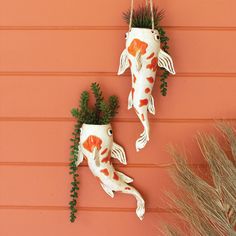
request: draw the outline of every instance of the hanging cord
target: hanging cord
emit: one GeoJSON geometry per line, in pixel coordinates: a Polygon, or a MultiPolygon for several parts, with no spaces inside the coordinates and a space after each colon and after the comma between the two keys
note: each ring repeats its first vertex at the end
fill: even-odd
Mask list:
{"type": "MultiPolygon", "coordinates": [[[[130,14],[129,27],[129,31],[131,31],[132,26],[133,12],[134,4],[134,0],[131,0],[131,5],[130,14]]],[[[153,4],[153,0],[150,0],[150,9],[151,13],[152,27],[153,32],[155,28],[154,19],[153,4]]],[[[146,6],[148,6],[148,0],[146,0],[146,6]]]]}
{"type": "Polygon", "coordinates": [[[129,31],[131,31],[132,25],[133,11],[134,4],[134,0],[131,0],[131,4],[130,15],[129,27],[129,31]]]}
{"type": "Polygon", "coordinates": [[[150,0],[150,7],[151,13],[152,27],[153,32],[155,28],[154,19],[153,5],[153,0],[150,0]]]}

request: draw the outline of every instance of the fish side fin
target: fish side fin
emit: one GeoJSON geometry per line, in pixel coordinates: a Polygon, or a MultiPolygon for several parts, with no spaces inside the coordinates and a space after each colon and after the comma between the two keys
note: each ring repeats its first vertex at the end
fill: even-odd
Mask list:
{"type": "Polygon", "coordinates": [[[130,91],[128,98],[128,110],[130,110],[132,108],[133,104],[132,95],[132,91],[130,91]]]}
{"type": "Polygon", "coordinates": [[[136,55],[136,59],[135,57],[136,61],[136,67],[138,71],[140,71],[142,67],[141,56],[141,51],[139,50],[136,55]]]}
{"type": "Polygon", "coordinates": [[[93,149],[92,157],[95,161],[96,166],[99,167],[100,166],[100,162],[98,150],[96,147],[93,149]]]}
{"type": "Polygon", "coordinates": [[[118,159],[121,163],[126,165],[127,164],[125,152],[123,148],[124,147],[122,147],[116,143],[114,141],[113,144],[111,152],[111,157],[114,158],[118,159]]]}
{"type": "Polygon", "coordinates": [[[121,172],[117,171],[116,172],[117,174],[120,178],[121,179],[126,183],[130,183],[133,182],[133,179],[121,172]]]}
{"type": "Polygon", "coordinates": [[[83,154],[79,143],[78,148],[78,160],[76,162],[76,166],[77,166],[82,163],[84,155],[83,154]]]}
{"type": "Polygon", "coordinates": [[[169,55],[162,50],[160,48],[160,51],[158,55],[158,66],[164,68],[172,74],[175,74],[175,72],[172,59],[169,55]]]}
{"type": "Polygon", "coordinates": [[[114,194],[112,190],[102,183],[100,183],[104,191],[112,198],[114,197],[114,194]]]}
{"type": "Polygon", "coordinates": [[[155,115],[155,111],[154,100],[153,96],[151,94],[148,105],[148,110],[151,114],[155,115]]]}
{"type": "Polygon", "coordinates": [[[120,57],[120,63],[118,71],[118,75],[120,75],[124,73],[125,71],[129,66],[127,51],[128,50],[124,49],[120,57]]]}

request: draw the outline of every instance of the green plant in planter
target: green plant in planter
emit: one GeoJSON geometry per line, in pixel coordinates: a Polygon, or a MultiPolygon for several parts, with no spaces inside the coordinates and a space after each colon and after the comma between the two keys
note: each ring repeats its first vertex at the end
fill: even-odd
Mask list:
{"type": "Polygon", "coordinates": [[[78,147],[80,140],[80,129],[84,123],[87,124],[108,124],[111,120],[117,113],[119,106],[118,98],[115,96],[110,96],[107,102],[105,101],[100,87],[98,83],[91,83],[91,89],[93,94],[95,98],[95,103],[93,107],[89,107],[89,92],[87,91],[82,92],[79,104],[79,108],[73,108],[71,112],[72,115],[77,121],[74,127],[74,131],[73,131],[71,140],[72,144],[70,148],[71,152],[70,153],[71,157],[69,167],[70,165],[70,172],[69,172],[73,179],[71,183],[72,187],[70,193],[71,200],[69,204],[70,210],[70,221],[74,222],[76,218],[76,214],[77,210],[76,208],[78,195],[79,185],[77,169],[76,163],[78,159],[78,147]]]}
{"type": "Polygon", "coordinates": [[[231,236],[236,235],[236,134],[232,126],[226,123],[219,123],[217,126],[224,138],[221,144],[214,135],[204,134],[198,134],[197,141],[202,154],[207,163],[203,173],[196,173],[196,169],[191,168],[182,154],[178,152],[175,148],[171,149],[171,155],[175,161],[175,167],[172,172],[172,176],[178,187],[178,193],[173,194],[169,194],[172,204],[173,209],[178,210],[176,216],[186,223],[184,230],[188,230],[187,234],[177,226],[168,224],[165,224],[166,235],[173,236],[195,235],[208,236],[225,236],[223,235],[231,236]]]}
{"type": "MultiPolygon", "coordinates": [[[[138,8],[133,10],[132,24],[131,27],[138,28],[145,28],[152,29],[152,20],[151,11],[149,7],[145,5],[140,5],[138,8]]],[[[157,29],[160,35],[160,40],[162,49],[167,53],[169,48],[168,43],[169,39],[164,29],[160,26],[160,22],[163,18],[164,16],[164,12],[163,10],[159,11],[157,7],[153,6],[154,23],[155,29],[157,29]]],[[[160,78],[161,83],[160,87],[162,96],[166,96],[167,92],[167,88],[168,84],[167,83],[167,79],[170,74],[165,68],[161,68],[162,72],[160,78]]],[[[130,10],[127,11],[123,13],[123,17],[126,23],[129,24],[130,20],[130,10]]]]}

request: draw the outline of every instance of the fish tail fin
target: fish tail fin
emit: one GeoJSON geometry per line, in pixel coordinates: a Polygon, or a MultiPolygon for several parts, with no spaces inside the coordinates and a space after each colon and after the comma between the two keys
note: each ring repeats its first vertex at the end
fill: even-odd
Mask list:
{"type": "Polygon", "coordinates": [[[145,204],[144,200],[141,195],[136,197],[137,203],[136,213],[140,220],[143,220],[145,212],[145,204]]]}
{"type": "Polygon", "coordinates": [[[133,104],[132,91],[130,91],[128,98],[128,110],[130,110],[132,108],[133,104]]]}
{"type": "Polygon", "coordinates": [[[145,212],[145,202],[143,198],[139,192],[133,187],[128,185],[125,185],[125,188],[121,191],[124,193],[132,195],[136,198],[137,204],[136,213],[140,220],[143,220],[145,212]]]}
{"type": "Polygon", "coordinates": [[[143,110],[143,112],[139,111],[138,113],[136,109],[136,111],[138,116],[144,128],[143,134],[142,132],[140,136],[137,140],[136,143],[136,150],[139,151],[144,148],[147,143],[149,140],[149,124],[147,110],[143,110]]]}
{"type": "Polygon", "coordinates": [[[149,136],[146,130],[143,131],[143,132],[137,140],[136,143],[136,148],[137,152],[144,148],[147,143],[149,140],[149,136]]]}
{"type": "Polygon", "coordinates": [[[152,95],[151,94],[148,105],[148,110],[151,114],[155,115],[155,110],[154,99],[152,95]]]}

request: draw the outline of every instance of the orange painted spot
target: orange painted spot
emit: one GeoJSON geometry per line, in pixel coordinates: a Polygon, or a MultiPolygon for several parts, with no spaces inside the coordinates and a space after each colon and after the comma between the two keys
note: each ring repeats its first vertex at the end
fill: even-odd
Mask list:
{"type": "Polygon", "coordinates": [[[92,135],[90,135],[85,141],[83,144],[83,147],[90,152],[92,152],[93,148],[93,147],[97,147],[99,151],[101,148],[102,141],[99,137],[92,135]]]}
{"type": "Polygon", "coordinates": [[[140,102],[139,107],[140,107],[144,106],[148,104],[148,99],[141,99],[140,102]]]}
{"type": "Polygon", "coordinates": [[[102,163],[106,163],[110,161],[110,155],[108,153],[107,157],[103,158],[101,161],[102,163]]]}
{"type": "Polygon", "coordinates": [[[126,190],[131,190],[131,188],[129,187],[125,187],[126,190]]]}
{"type": "Polygon", "coordinates": [[[150,88],[146,88],[145,91],[145,93],[149,93],[150,92],[150,88]]]}
{"type": "Polygon", "coordinates": [[[155,55],[154,52],[148,56],[147,59],[150,59],[155,55]]]}
{"type": "Polygon", "coordinates": [[[145,67],[148,69],[155,71],[157,70],[157,65],[158,61],[157,57],[155,57],[151,60],[151,64],[149,64],[145,67]]]}
{"type": "Polygon", "coordinates": [[[119,180],[119,176],[115,173],[117,172],[114,172],[113,179],[117,181],[119,180]]]}
{"type": "Polygon", "coordinates": [[[139,40],[140,39],[134,39],[131,43],[129,47],[128,46],[128,51],[131,55],[135,57],[138,51],[142,52],[141,53],[141,55],[144,55],[146,52],[146,50],[148,46],[148,44],[144,42],[139,40]]]}
{"type": "Polygon", "coordinates": [[[106,153],[108,149],[106,147],[101,153],[101,155],[105,154],[106,153]]]}
{"type": "Polygon", "coordinates": [[[141,115],[142,121],[144,121],[145,120],[144,115],[144,114],[141,115]]]}
{"type": "Polygon", "coordinates": [[[107,176],[109,176],[109,172],[107,168],[100,170],[100,172],[107,176]]]}
{"type": "Polygon", "coordinates": [[[136,81],[136,77],[133,73],[133,83],[137,82],[136,81]]]}
{"type": "Polygon", "coordinates": [[[147,77],[147,79],[150,83],[154,83],[154,78],[152,77],[147,77]]]}
{"type": "Polygon", "coordinates": [[[132,67],[132,63],[130,59],[128,59],[129,66],[132,67]]]}

